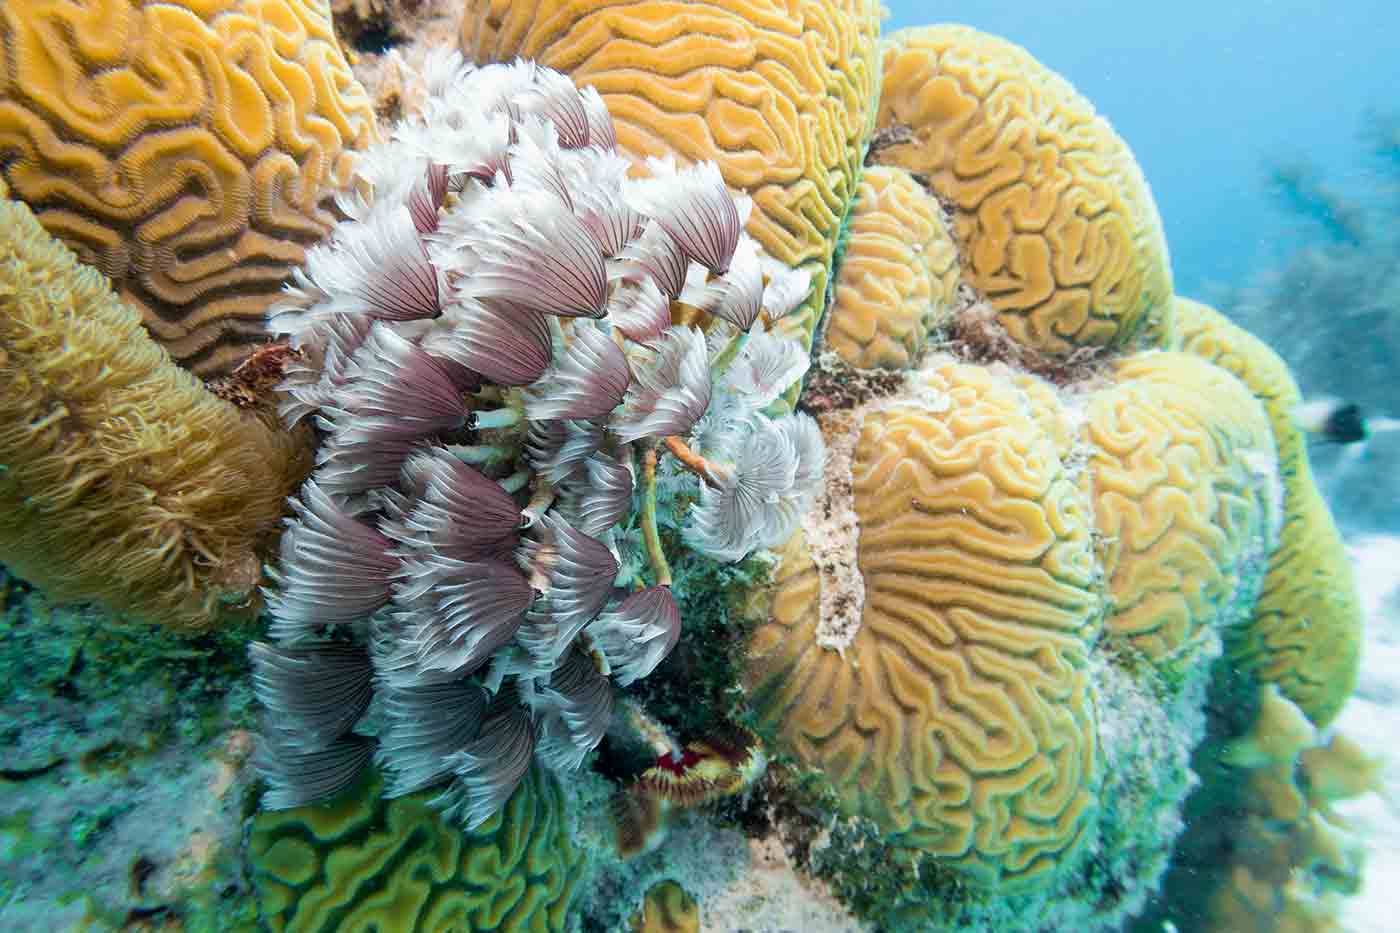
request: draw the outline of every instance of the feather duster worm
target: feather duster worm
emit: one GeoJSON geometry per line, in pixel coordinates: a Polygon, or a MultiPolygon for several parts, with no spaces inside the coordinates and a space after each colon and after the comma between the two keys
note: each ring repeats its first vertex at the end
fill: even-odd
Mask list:
{"type": "MultiPolygon", "coordinates": [[[[441,785],[435,804],[472,828],[494,815],[535,761],[559,772],[577,769],[600,741],[612,715],[614,691],[651,674],[677,644],[683,624],[656,529],[657,446],[690,452],[664,475],[681,501],[694,500],[690,544],[724,561],[779,542],[820,481],[821,440],[809,418],[762,411],[806,371],[800,347],[760,328],[806,296],[806,279],[763,260],[742,229],[748,206],[730,196],[713,164],[686,168],[654,161],[650,180],[630,181],[600,97],[530,63],[470,69],[450,54],[428,62],[423,80],[440,93],[386,143],[366,152],[341,206],[350,219],[311,255],[270,322],[302,355],[283,385],[285,420],[309,419],[323,434],[317,469],[298,497],[268,595],[271,643],[252,646],[256,692],[267,715],[260,767],[271,785],[268,806],[292,806],[336,792],[373,758],[387,773],[391,795],[441,785]],[[641,566],[623,566],[618,541],[649,528],[652,585],[641,566]],[[671,324],[676,299],[710,315],[711,331],[671,324]],[[702,491],[690,467],[715,483],[702,491]]],[[[729,786],[727,759],[708,745],[687,750],[665,799],[696,800],[729,786]]]]}
{"type": "Polygon", "coordinates": [[[691,808],[745,792],[761,777],[767,768],[768,760],[757,737],[746,730],[740,730],[730,738],[689,742],[684,748],[659,755],[655,765],[643,772],[628,788],[612,800],[612,813],[616,829],[615,841],[619,855],[626,859],[650,850],[660,840],[672,810],[691,808]]]}

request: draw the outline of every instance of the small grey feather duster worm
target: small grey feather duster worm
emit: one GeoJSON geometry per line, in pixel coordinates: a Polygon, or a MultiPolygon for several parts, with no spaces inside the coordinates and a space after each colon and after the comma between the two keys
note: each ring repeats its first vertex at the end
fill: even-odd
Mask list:
{"type": "Polygon", "coordinates": [[[322,799],[349,785],[372,759],[385,770],[392,795],[440,786],[436,805],[474,828],[500,809],[534,761],[560,772],[578,768],[606,730],[615,691],[651,674],[677,644],[682,623],[658,529],[657,501],[684,544],[716,560],[732,561],[785,540],[811,502],[822,474],[824,451],[815,423],[778,400],[807,371],[807,355],[797,341],[765,328],[804,299],[808,278],[764,256],[742,230],[749,203],[728,193],[716,167],[648,160],[648,177],[632,180],[601,97],[526,61],[472,69],[450,52],[429,61],[420,77],[430,94],[425,109],[360,158],[353,184],[337,201],[347,220],[308,256],[269,323],[303,353],[282,385],[285,420],[311,419],[323,435],[315,472],[296,499],[267,594],[271,641],[251,646],[254,686],[266,716],[258,763],[270,786],[265,805],[282,809],[322,799]],[[708,331],[672,323],[675,302],[707,314],[708,331]]]}

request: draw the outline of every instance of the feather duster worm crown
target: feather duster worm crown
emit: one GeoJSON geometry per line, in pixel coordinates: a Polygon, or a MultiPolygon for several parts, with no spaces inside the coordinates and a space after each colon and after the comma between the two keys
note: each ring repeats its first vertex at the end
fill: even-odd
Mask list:
{"type": "Polygon", "coordinates": [[[271,642],[252,647],[256,690],[267,718],[259,760],[273,809],[298,805],[336,793],[376,758],[396,795],[441,785],[436,804],[474,828],[499,809],[535,761],[555,770],[577,769],[603,736],[615,691],[649,675],[677,643],[682,625],[657,520],[657,484],[666,484],[667,523],[688,547],[723,561],[785,540],[816,492],[825,454],[815,423],[774,403],[807,369],[801,346],[764,329],[807,297],[807,278],[763,257],[742,230],[749,204],[730,195],[714,166],[649,161],[649,177],[631,180],[601,97],[554,72],[525,62],[473,69],[451,53],[429,60],[421,76],[429,103],[385,143],[364,153],[339,205],[349,219],[309,256],[270,321],[305,357],[283,386],[285,420],[311,419],[323,434],[315,472],[294,502],[268,598],[271,642]],[[708,329],[672,323],[676,302],[708,329]]]}

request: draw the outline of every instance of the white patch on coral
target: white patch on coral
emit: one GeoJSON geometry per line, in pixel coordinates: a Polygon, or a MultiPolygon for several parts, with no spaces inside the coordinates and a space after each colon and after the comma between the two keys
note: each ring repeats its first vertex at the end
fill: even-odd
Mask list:
{"type": "Polygon", "coordinates": [[[1261,501],[1268,510],[1268,548],[1271,553],[1281,533],[1285,517],[1285,489],[1279,469],[1276,450],[1271,447],[1246,451],[1242,453],[1240,460],[1253,477],[1261,495],[1261,501]]]}
{"type": "Polygon", "coordinates": [[[821,647],[843,654],[859,630],[865,602],[865,585],[858,561],[860,529],[859,517],[854,506],[852,462],[864,421],[864,414],[858,410],[834,412],[821,416],[819,420],[827,445],[825,476],[815,505],[803,514],[801,525],[820,579],[819,620],[814,637],[821,647]]]}

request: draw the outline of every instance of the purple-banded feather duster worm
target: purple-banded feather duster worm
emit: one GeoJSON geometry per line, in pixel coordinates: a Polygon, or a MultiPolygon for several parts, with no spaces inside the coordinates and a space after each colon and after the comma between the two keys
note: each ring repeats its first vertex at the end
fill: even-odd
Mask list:
{"type": "Polygon", "coordinates": [[[531,420],[584,419],[605,416],[621,403],[631,379],[631,374],[625,353],[596,323],[586,322],[572,327],[572,340],[564,351],[556,357],[550,369],[527,392],[526,412],[531,420]]]}
{"type": "Polygon", "coordinates": [[[668,655],[679,639],[681,626],[680,611],[669,588],[664,586],[652,586],[629,595],[619,603],[599,614],[585,629],[594,648],[603,654],[617,683],[625,687],[646,676],[668,655]]]}
{"type": "Polygon", "coordinates": [[[636,367],[634,380],[625,397],[622,408],[613,418],[612,429],[623,442],[649,437],[688,434],[709,406],[711,395],[709,360],[704,335],[697,329],[690,327],[672,327],[662,334],[650,359],[636,367]]]}
{"type": "Polygon", "coordinates": [[[776,401],[805,370],[807,354],[797,339],[762,330],[805,298],[811,278],[764,257],[743,230],[750,204],[729,194],[716,165],[647,161],[650,177],[633,181],[602,96],[532,62],[469,68],[456,52],[439,52],[408,82],[430,97],[381,143],[358,155],[350,188],[336,199],[349,219],[311,253],[268,322],[303,353],[286,375],[281,415],[290,423],[309,420],[322,434],[316,469],[296,501],[267,592],[271,643],[252,647],[255,692],[266,712],[258,763],[270,786],[264,805],[290,808],[343,790],[374,757],[393,796],[436,786],[433,805],[473,827],[499,811],[534,762],[559,770],[577,769],[605,736],[617,688],[653,673],[680,638],[681,618],[664,552],[682,545],[657,531],[658,509],[677,509],[664,522],[705,557],[733,561],[791,531],[821,478],[824,452],[814,421],[786,414],[776,401]],[[706,486],[680,469],[657,470],[659,450],[707,460],[706,486]],[[673,326],[673,301],[711,315],[701,326],[673,326]]]}
{"type": "Polygon", "coordinates": [[[513,545],[515,536],[521,525],[521,509],[502,487],[440,446],[420,447],[404,464],[403,475],[415,487],[404,514],[395,522],[384,527],[386,531],[405,551],[420,556],[434,555],[466,561],[481,559],[499,553],[503,544],[513,545]]]}
{"type": "Polygon", "coordinates": [[[405,560],[396,580],[394,594],[400,643],[412,650],[413,673],[441,672],[462,675],[472,674],[489,660],[493,653],[511,641],[535,595],[526,579],[516,568],[499,559],[464,561],[438,556],[425,559],[405,560]]]}
{"type": "Polygon", "coordinates": [[[363,620],[390,600],[390,580],[399,565],[390,552],[391,542],[344,504],[336,501],[311,480],[304,485],[299,500],[291,500],[296,517],[288,521],[288,528],[281,540],[280,567],[269,572],[274,585],[266,591],[268,611],[272,619],[268,634],[279,641],[305,637],[324,625],[335,625],[363,620]]]}
{"type": "Polygon", "coordinates": [[[555,513],[544,515],[536,537],[528,539],[521,547],[521,559],[543,593],[542,605],[536,609],[521,631],[521,643],[547,669],[551,669],[583,627],[602,609],[612,589],[619,567],[615,557],[605,544],[571,526],[555,513]]]}
{"type": "Polygon", "coordinates": [[[653,220],[671,237],[689,259],[700,263],[716,274],[724,274],[729,268],[742,228],[742,221],[734,199],[730,196],[717,166],[712,161],[677,171],[673,164],[654,159],[649,161],[652,177],[629,182],[624,188],[624,196],[631,207],[640,214],[653,220]]]}

